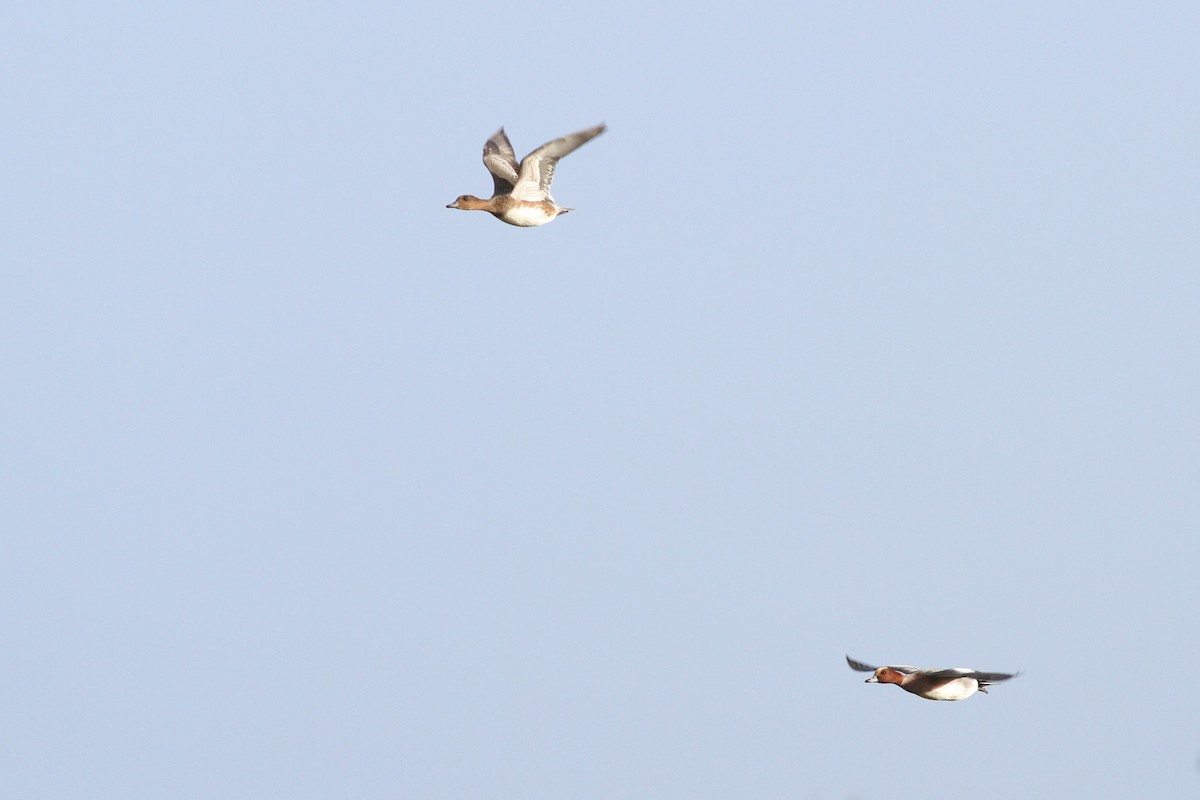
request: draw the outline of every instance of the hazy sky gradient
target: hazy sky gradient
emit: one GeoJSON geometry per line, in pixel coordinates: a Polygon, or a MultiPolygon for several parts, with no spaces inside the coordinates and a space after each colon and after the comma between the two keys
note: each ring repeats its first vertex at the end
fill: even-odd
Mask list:
{"type": "Polygon", "coordinates": [[[617,3],[20,3],[0,9],[4,284],[0,293],[5,549],[1,562],[3,798],[410,798],[424,800],[997,800],[1018,797],[1193,798],[1200,789],[1200,689],[1188,673],[1200,659],[1200,379],[1200,55],[1200,7],[1193,3],[617,3]],[[491,191],[479,151],[501,124],[521,156],[549,139],[604,121],[610,130],[560,162],[553,193],[576,212],[539,229],[443,208],[457,195],[491,191]],[[1024,673],[964,703],[931,703],[849,671],[844,657],[1024,673]]]}

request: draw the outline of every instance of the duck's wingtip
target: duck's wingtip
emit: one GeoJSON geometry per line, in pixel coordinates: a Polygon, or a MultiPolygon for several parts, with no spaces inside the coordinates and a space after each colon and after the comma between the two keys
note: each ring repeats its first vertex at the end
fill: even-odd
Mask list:
{"type": "Polygon", "coordinates": [[[853,670],[863,672],[874,672],[876,668],[851,658],[848,654],[845,658],[848,664],[853,670]]]}

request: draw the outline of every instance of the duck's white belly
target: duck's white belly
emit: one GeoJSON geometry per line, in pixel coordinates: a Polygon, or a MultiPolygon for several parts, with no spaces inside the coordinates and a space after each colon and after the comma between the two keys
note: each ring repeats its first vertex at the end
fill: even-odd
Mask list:
{"type": "Polygon", "coordinates": [[[929,699],[953,701],[966,699],[978,691],[978,682],[971,678],[959,678],[927,691],[923,695],[929,699]]]}
{"type": "Polygon", "coordinates": [[[550,222],[557,216],[557,212],[552,212],[543,207],[535,205],[519,205],[508,209],[498,218],[511,225],[525,227],[538,226],[550,222]]]}

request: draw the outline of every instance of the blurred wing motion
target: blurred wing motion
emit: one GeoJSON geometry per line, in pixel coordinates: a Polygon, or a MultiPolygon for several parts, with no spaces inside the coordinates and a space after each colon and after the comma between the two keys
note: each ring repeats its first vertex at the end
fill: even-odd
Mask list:
{"type": "Polygon", "coordinates": [[[849,665],[853,670],[863,672],[872,672],[876,671],[877,667],[871,666],[861,662],[851,659],[847,654],[846,659],[849,665]]]}

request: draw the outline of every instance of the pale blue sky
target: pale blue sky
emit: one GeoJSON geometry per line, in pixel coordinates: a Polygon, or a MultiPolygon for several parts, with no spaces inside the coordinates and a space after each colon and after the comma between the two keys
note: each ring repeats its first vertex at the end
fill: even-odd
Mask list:
{"type": "Polygon", "coordinates": [[[383,3],[13,3],[0,10],[4,283],[0,293],[5,549],[1,564],[3,798],[420,798],[424,800],[935,800],[1193,798],[1200,789],[1200,691],[1189,672],[1200,659],[1199,279],[1200,7],[1193,3],[618,3],[383,3]],[[458,194],[490,191],[479,150],[501,124],[521,155],[549,139],[603,121],[611,129],[559,164],[554,196],[577,212],[537,230],[443,208],[458,194]],[[964,703],[927,702],[849,671],[844,657],[1024,673],[964,703]]]}

